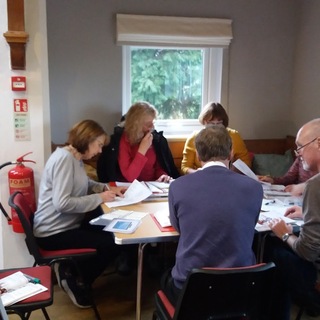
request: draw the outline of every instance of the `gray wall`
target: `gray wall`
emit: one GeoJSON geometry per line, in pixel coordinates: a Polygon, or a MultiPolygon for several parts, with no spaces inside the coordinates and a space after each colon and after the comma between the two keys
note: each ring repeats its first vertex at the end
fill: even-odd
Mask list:
{"type": "Polygon", "coordinates": [[[315,0],[309,1],[300,0],[302,5],[299,17],[299,30],[297,34],[297,43],[295,51],[294,70],[292,93],[291,109],[289,113],[293,115],[293,121],[297,129],[304,123],[312,119],[320,116],[320,1],[315,0]]]}
{"type": "MultiPolygon", "coordinates": [[[[310,46],[311,59],[319,60],[319,55],[312,54],[314,39],[305,38],[303,27],[298,24],[305,22],[310,14],[315,16],[320,10],[317,0],[308,0],[305,5],[301,0],[162,0],[155,1],[143,0],[47,0],[48,46],[51,122],[53,143],[65,142],[68,130],[76,122],[85,118],[91,118],[100,122],[110,134],[120,117],[122,104],[122,49],[115,44],[115,14],[120,13],[224,18],[233,19],[233,38],[230,49],[229,105],[225,106],[230,116],[230,126],[240,131],[244,138],[281,138],[288,134],[295,134],[298,122],[299,107],[292,108],[292,93],[293,83],[299,87],[299,81],[293,81],[293,75],[300,72],[293,67],[305,68],[303,61],[306,53],[299,47],[305,40],[310,46]],[[296,43],[297,38],[301,43],[296,43]]],[[[314,16],[313,24],[319,24],[314,16]]],[[[305,77],[308,82],[309,73],[305,77]]]]}

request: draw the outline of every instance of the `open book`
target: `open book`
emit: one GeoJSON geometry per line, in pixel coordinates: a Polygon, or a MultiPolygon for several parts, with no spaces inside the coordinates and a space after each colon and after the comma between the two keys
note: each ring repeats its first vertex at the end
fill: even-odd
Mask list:
{"type": "Polygon", "coordinates": [[[4,306],[7,306],[15,303],[42,292],[48,290],[48,289],[39,283],[35,283],[31,282],[33,278],[26,276],[22,272],[18,271],[18,272],[12,274],[6,277],[0,279],[0,283],[1,299],[4,306]]]}
{"type": "Polygon", "coordinates": [[[152,193],[147,199],[160,198],[167,198],[168,196],[169,188],[170,184],[169,183],[153,181],[145,181],[144,184],[150,189],[152,193]]]}

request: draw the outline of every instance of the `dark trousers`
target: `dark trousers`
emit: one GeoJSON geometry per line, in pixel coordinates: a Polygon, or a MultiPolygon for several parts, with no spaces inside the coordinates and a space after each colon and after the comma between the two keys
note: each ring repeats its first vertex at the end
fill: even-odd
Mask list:
{"type": "Polygon", "coordinates": [[[83,261],[79,261],[78,265],[83,276],[83,281],[90,285],[119,254],[121,247],[115,244],[112,233],[104,231],[102,226],[94,226],[89,224],[88,221],[99,213],[99,211],[88,214],[80,228],[70,230],[47,237],[41,238],[36,238],[39,246],[46,250],[54,250],[76,248],[95,248],[97,251],[97,255],[89,259],[83,261]]]}
{"type": "Polygon", "coordinates": [[[163,275],[161,279],[161,289],[165,294],[173,306],[176,306],[179,296],[181,292],[181,289],[177,288],[174,283],[174,281],[172,277],[171,272],[172,269],[171,268],[167,270],[166,270],[163,275]]]}
{"type": "Polygon", "coordinates": [[[274,262],[276,266],[276,286],[273,297],[273,308],[269,311],[271,311],[270,319],[277,320],[289,320],[290,318],[291,302],[301,303],[311,309],[320,308],[320,293],[314,288],[317,280],[317,271],[313,263],[301,258],[279,239],[274,236],[269,236],[266,243],[265,260],[274,262]]]}

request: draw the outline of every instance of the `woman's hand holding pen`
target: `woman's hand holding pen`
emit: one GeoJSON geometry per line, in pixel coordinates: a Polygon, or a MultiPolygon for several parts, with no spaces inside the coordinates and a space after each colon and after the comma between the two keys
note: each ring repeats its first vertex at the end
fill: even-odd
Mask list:
{"type": "Polygon", "coordinates": [[[122,197],[124,197],[124,194],[128,188],[124,187],[111,186],[109,187],[111,191],[115,192],[117,196],[122,197]]]}
{"type": "Polygon", "coordinates": [[[110,187],[111,190],[105,191],[101,193],[100,192],[101,199],[102,197],[102,202],[110,202],[115,200],[116,196],[122,197],[123,199],[124,195],[123,195],[126,189],[122,187],[110,187]]]}
{"type": "Polygon", "coordinates": [[[302,219],[303,217],[302,212],[302,208],[300,206],[296,206],[295,204],[295,206],[288,208],[284,214],[284,216],[285,216],[292,219],[302,219]]]}
{"type": "Polygon", "coordinates": [[[99,194],[101,198],[103,203],[106,202],[110,202],[114,200],[117,194],[115,193],[117,192],[111,191],[105,191],[99,194]]]}

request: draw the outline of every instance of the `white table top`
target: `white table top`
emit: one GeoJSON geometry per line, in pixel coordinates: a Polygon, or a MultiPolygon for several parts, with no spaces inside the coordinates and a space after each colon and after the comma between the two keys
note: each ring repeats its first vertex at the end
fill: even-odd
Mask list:
{"type": "MultiPolygon", "coordinates": [[[[115,239],[115,243],[120,245],[129,244],[147,243],[160,242],[167,242],[177,240],[179,236],[178,232],[174,231],[161,231],[155,222],[149,214],[142,219],[141,223],[135,232],[130,234],[122,233],[114,233],[115,239]]],[[[132,205],[119,207],[119,209],[125,210],[129,210],[143,212],[154,213],[160,210],[165,210],[168,206],[167,198],[162,200],[158,200],[138,203],[132,205]]],[[[102,208],[105,213],[109,212],[111,210],[107,206],[103,204],[102,208]]]]}

